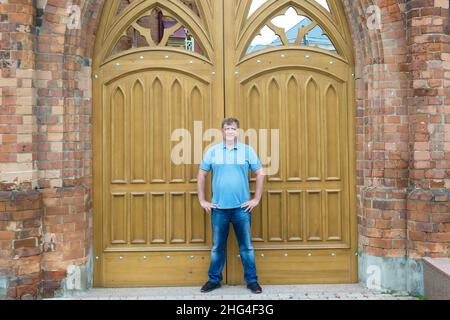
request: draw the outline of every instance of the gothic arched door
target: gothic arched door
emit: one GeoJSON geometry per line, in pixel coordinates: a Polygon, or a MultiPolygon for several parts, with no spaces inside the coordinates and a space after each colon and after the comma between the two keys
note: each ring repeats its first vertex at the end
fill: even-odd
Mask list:
{"type": "MultiPolygon", "coordinates": [[[[94,285],[98,287],[199,285],[206,281],[210,258],[211,232],[209,216],[203,212],[197,201],[196,175],[201,154],[194,145],[205,147],[211,143],[203,139],[206,129],[219,127],[224,116],[239,117],[244,131],[242,139],[258,151],[268,173],[262,203],[253,213],[252,233],[259,276],[262,284],[329,283],[357,282],[357,250],[354,178],[355,165],[354,161],[353,60],[349,36],[342,8],[333,1],[319,0],[165,0],[114,0],[105,3],[97,36],[93,63],[94,135],[94,285]],[[180,141],[194,149],[182,157],[188,164],[174,162],[174,147],[179,146],[180,141]],[[263,145],[265,133],[259,129],[267,129],[267,153],[263,145]],[[177,129],[191,134],[181,137],[177,129]]],[[[235,238],[231,231],[224,280],[230,284],[242,283],[242,268],[235,238]]]]}

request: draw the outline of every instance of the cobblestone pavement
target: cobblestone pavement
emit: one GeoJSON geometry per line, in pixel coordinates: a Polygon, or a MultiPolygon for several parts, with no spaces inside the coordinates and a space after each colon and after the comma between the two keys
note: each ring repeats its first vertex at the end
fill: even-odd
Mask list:
{"type": "Polygon", "coordinates": [[[341,285],[264,285],[262,294],[253,294],[244,286],[224,286],[209,293],[200,293],[200,287],[169,287],[147,288],[97,288],[82,292],[77,292],[73,293],[69,296],[47,300],[159,300],[416,300],[417,298],[410,296],[406,293],[389,293],[370,290],[364,287],[360,284],[343,284],[341,285]]]}

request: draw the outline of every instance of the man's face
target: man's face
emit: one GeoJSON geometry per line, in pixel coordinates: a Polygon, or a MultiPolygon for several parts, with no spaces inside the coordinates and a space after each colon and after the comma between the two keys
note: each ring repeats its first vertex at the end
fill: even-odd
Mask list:
{"type": "Polygon", "coordinates": [[[234,123],[230,125],[226,124],[224,126],[222,129],[223,137],[227,142],[235,141],[238,135],[238,129],[236,124],[234,123]]]}

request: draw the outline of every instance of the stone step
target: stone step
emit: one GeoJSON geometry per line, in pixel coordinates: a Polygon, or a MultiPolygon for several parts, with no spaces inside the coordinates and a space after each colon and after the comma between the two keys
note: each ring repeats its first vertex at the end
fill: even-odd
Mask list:
{"type": "Polygon", "coordinates": [[[424,257],[424,293],[426,298],[432,300],[450,300],[450,258],[432,258],[424,257]]]}
{"type": "Polygon", "coordinates": [[[72,300],[395,300],[416,299],[405,293],[385,293],[368,289],[359,284],[339,284],[337,285],[264,285],[262,294],[253,294],[244,286],[233,286],[225,285],[218,289],[208,293],[200,293],[200,287],[168,287],[146,288],[96,288],[83,292],[74,292],[63,297],[53,299],[72,300]]]}

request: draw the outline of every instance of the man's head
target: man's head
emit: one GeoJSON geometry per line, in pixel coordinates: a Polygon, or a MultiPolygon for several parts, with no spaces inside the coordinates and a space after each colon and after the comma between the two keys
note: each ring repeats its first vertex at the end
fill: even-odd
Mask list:
{"type": "Polygon", "coordinates": [[[222,125],[222,131],[224,140],[229,142],[233,141],[234,142],[237,138],[238,134],[238,130],[240,127],[239,120],[238,120],[234,118],[227,118],[223,120],[222,125]]]}

